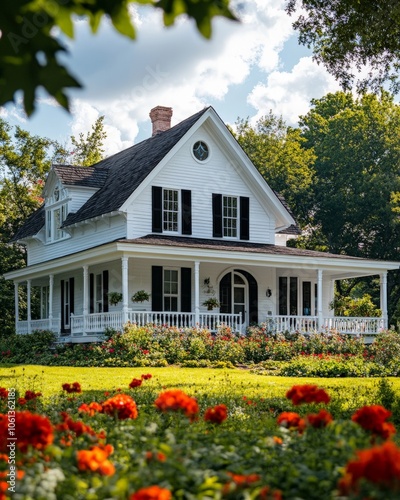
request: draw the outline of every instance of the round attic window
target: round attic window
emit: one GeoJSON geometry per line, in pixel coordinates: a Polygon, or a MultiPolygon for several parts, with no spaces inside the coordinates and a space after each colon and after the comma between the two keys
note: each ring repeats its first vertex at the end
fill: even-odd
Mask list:
{"type": "Polygon", "coordinates": [[[202,141],[198,141],[194,144],[193,149],[193,153],[195,158],[199,161],[204,161],[208,158],[209,154],[209,149],[207,145],[207,144],[202,141]]]}

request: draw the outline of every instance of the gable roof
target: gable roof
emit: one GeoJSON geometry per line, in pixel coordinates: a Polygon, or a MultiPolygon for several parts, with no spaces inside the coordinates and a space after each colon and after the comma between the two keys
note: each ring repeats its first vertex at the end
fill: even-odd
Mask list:
{"type": "Polygon", "coordinates": [[[108,173],[108,169],[105,167],[94,166],[88,167],[84,167],[68,165],[54,165],[53,169],[61,181],[63,185],[70,186],[77,186],[99,188],[103,186],[107,178],[108,173]]]}
{"type": "MultiPolygon", "coordinates": [[[[167,130],[157,134],[131,147],[105,159],[90,167],[85,167],[66,165],[53,165],[52,170],[64,185],[97,188],[97,190],[76,213],[69,213],[62,227],[65,228],[74,224],[106,214],[117,212],[144,180],[200,118],[212,107],[210,106],[200,111],[167,130]]],[[[29,218],[15,235],[11,241],[33,236],[45,225],[45,216],[43,206],[29,218]]],[[[293,215],[283,198],[273,191],[288,214],[294,219],[293,215]]],[[[295,235],[297,229],[292,228],[295,235]]]]}
{"type": "Polygon", "coordinates": [[[105,168],[109,173],[106,181],[100,189],[74,214],[69,214],[63,226],[64,227],[111,212],[117,211],[148,175],[202,115],[209,109],[206,108],[195,114],[171,128],[99,162],[94,168],[105,168]]]}

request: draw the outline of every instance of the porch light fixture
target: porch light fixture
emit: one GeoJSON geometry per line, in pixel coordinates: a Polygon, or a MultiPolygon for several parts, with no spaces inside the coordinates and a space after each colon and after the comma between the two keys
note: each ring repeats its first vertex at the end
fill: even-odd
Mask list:
{"type": "Polygon", "coordinates": [[[271,297],[272,293],[271,289],[268,287],[266,291],[266,295],[267,297],[271,297]]]}

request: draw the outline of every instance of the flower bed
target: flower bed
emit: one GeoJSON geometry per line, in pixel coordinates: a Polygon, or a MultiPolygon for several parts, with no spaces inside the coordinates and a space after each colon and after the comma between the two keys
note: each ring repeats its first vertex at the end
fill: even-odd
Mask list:
{"type": "MultiPolygon", "coordinates": [[[[4,500],[11,495],[21,499],[131,499],[262,499],[266,500],[293,499],[318,500],[332,498],[398,499],[400,494],[400,449],[396,444],[396,430],[391,420],[391,412],[377,404],[363,406],[346,419],[338,412],[338,402],[334,403],[328,390],[313,384],[297,384],[286,392],[286,410],[280,411],[264,399],[236,398],[229,394],[196,396],[177,388],[164,387],[159,393],[156,379],[149,372],[126,382],[123,386],[106,392],[88,391],[77,381],[67,381],[47,404],[39,393],[19,394],[0,387],[0,499],[4,500]],[[15,451],[7,445],[11,442],[15,444],[15,451]]],[[[382,382],[381,396],[391,390],[382,382]]]]}
{"type": "Polygon", "coordinates": [[[275,365],[275,374],[289,376],[320,376],[324,377],[355,376],[370,377],[375,376],[398,376],[400,372],[400,335],[394,331],[382,332],[370,346],[365,345],[362,338],[343,335],[333,332],[305,336],[298,334],[271,334],[262,325],[250,328],[244,337],[232,333],[229,328],[221,328],[216,335],[212,335],[208,330],[165,327],[127,325],[122,333],[110,331],[105,341],[97,344],[84,344],[54,345],[55,337],[51,332],[36,332],[30,335],[21,335],[0,339],[0,352],[4,361],[10,363],[25,363],[61,366],[87,366],[110,367],[165,366],[173,364],[194,367],[221,367],[243,365],[256,365],[275,362],[283,362],[280,366],[275,365]]]}

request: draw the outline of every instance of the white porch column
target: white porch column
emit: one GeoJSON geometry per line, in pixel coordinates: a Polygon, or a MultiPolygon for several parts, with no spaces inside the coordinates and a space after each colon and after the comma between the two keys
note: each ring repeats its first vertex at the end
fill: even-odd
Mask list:
{"type": "Polygon", "coordinates": [[[89,277],[88,266],[84,264],[83,269],[83,326],[84,324],[83,331],[84,329],[83,334],[86,335],[87,333],[88,307],[89,289],[89,277]]]}
{"type": "Polygon", "coordinates": [[[388,319],[387,296],[387,272],[385,272],[380,274],[380,308],[382,312],[382,317],[384,325],[383,325],[386,330],[388,327],[388,319]]]}
{"type": "Polygon", "coordinates": [[[199,299],[200,301],[200,292],[199,273],[200,261],[195,261],[194,272],[195,297],[195,326],[198,327],[200,322],[199,313],[200,315],[199,299]]]}
{"type": "Polygon", "coordinates": [[[48,314],[50,322],[50,329],[53,317],[53,304],[54,284],[54,276],[55,275],[51,274],[49,276],[49,314],[48,314]]]}
{"type": "Polygon", "coordinates": [[[317,272],[317,307],[318,327],[318,331],[320,331],[322,327],[323,322],[322,303],[322,297],[323,277],[323,273],[322,269],[318,269],[317,272]]]}
{"type": "Polygon", "coordinates": [[[18,333],[19,312],[19,284],[18,282],[14,282],[14,297],[15,317],[15,331],[18,333]]]}
{"type": "Polygon", "coordinates": [[[31,279],[28,279],[27,282],[27,315],[28,329],[28,333],[31,333],[31,279]]]}
{"type": "Polygon", "coordinates": [[[123,324],[127,323],[128,319],[128,303],[129,299],[128,294],[129,296],[128,287],[128,257],[123,257],[121,258],[122,266],[122,284],[123,306],[123,324]]]}

